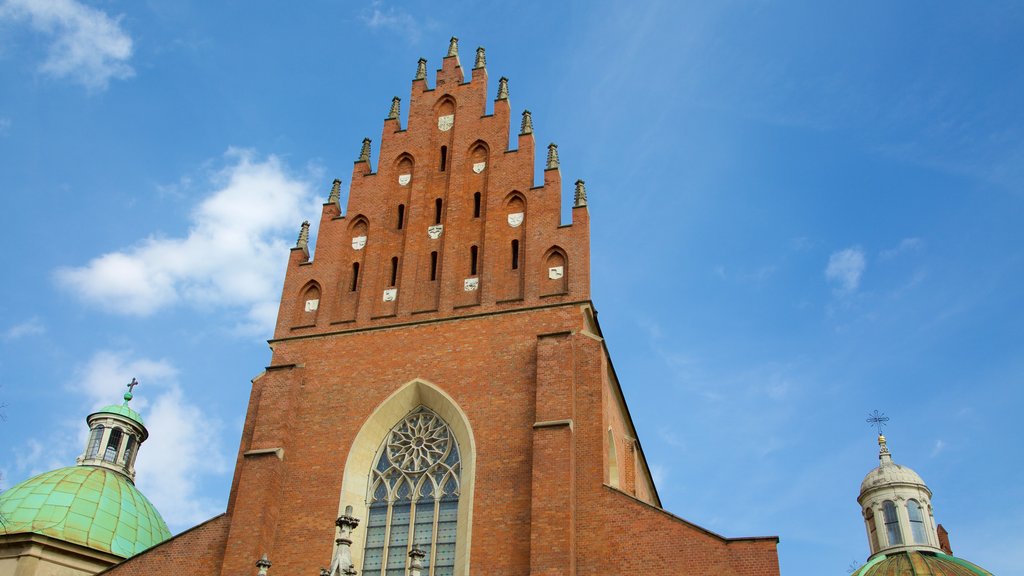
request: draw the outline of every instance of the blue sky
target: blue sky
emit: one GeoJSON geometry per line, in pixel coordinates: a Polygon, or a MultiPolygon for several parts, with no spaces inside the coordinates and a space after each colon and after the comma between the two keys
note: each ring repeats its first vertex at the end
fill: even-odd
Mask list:
{"type": "Polygon", "coordinates": [[[950,532],[954,552],[1003,576],[1024,573],[1022,548],[1024,297],[1024,5],[1013,2],[504,2],[454,3],[369,1],[326,3],[52,0],[0,0],[0,270],[0,398],[3,408],[0,487],[72,461],[84,444],[84,416],[91,408],[118,400],[131,376],[141,380],[136,401],[153,434],[140,453],[138,482],[177,532],[223,510],[251,379],[269,362],[269,338],[287,255],[302,219],[316,220],[334,176],[347,180],[364,135],[378,141],[391,96],[406,98],[419,56],[438,68],[450,35],[458,35],[467,69],[476,45],[486,46],[491,85],[508,75],[514,114],[531,109],[538,143],[558,142],[564,181],[586,179],[592,219],[593,295],[610,350],[666,509],[728,536],[778,534],[783,575],[843,574],[868,553],[855,498],[863,475],[878,463],[874,435],[863,419],[876,408],[893,418],[887,431],[894,459],[919,471],[933,490],[937,518],[950,532]],[[160,457],[174,454],[178,466],[163,466],[160,457]]]}

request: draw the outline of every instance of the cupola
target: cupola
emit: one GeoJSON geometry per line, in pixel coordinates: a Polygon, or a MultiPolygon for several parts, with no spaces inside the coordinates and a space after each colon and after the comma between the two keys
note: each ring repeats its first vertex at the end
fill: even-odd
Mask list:
{"type": "Polygon", "coordinates": [[[862,482],[858,499],[868,538],[871,553],[866,564],[850,576],[888,576],[894,574],[913,574],[917,576],[992,576],[989,572],[967,561],[952,556],[947,543],[943,545],[936,528],[931,501],[932,493],[919,475],[909,468],[895,463],[887,446],[886,436],[878,434],[879,466],[869,472],[862,482]]]}
{"type": "Polygon", "coordinates": [[[887,447],[885,435],[879,434],[879,466],[868,473],[862,483],[858,500],[861,506],[872,554],[888,550],[920,548],[940,551],[931,505],[931,492],[918,474],[909,468],[895,463],[887,447]]]}
{"type": "Polygon", "coordinates": [[[148,432],[139,413],[128,406],[133,397],[132,390],[138,381],[134,379],[129,385],[129,391],[124,394],[124,402],[119,405],[108,405],[87,416],[87,421],[90,431],[84,453],[76,459],[77,464],[103,467],[125,475],[130,481],[135,479],[134,465],[140,444],[148,438],[148,432]]]}

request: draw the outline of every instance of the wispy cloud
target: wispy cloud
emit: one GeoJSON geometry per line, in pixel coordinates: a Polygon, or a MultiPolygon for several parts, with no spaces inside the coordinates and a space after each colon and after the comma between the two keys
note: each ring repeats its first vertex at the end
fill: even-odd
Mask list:
{"type": "Polygon", "coordinates": [[[211,177],[210,187],[214,189],[193,211],[191,228],[187,236],[174,238],[150,237],[139,241],[136,245],[97,257],[84,266],[56,270],[57,282],[87,301],[117,314],[145,316],[178,303],[205,308],[212,306],[245,310],[245,317],[238,325],[247,332],[265,334],[271,331],[275,322],[285,259],[301,220],[316,212],[316,199],[313,185],[308,180],[291,175],[279,159],[272,155],[260,161],[251,151],[230,150],[226,158],[233,163],[211,177]]]}
{"type": "Polygon", "coordinates": [[[45,326],[39,318],[34,317],[12,326],[3,332],[0,336],[4,341],[13,341],[28,336],[43,334],[46,330],[45,326]]]}
{"type": "Polygon", "coordinates": [[[4,0],[0,5],[0,20],[26,22],[35,30],[52,38],[47,58],[39,67],[43,73],[58,78],[69,78],[93,90],[104,90],[112,79],[125,79],[134,75],[134,69],[128,64],[133,52],[133,39],[121,28],[120,17],[113,18],[101,10],[86,5],[74,0],[4,0]]]}
{"type": "Polygon", "coordinates": [[[825,276],[828,281],[833,283],[835,292],[840,295],[851,294],[857,290],[860,284],[861,278],[866,267],[866,260],[863,250],[858,247],[850,247],[831,254],[825,272],[825,276]]]}
{"type": "Polygon", "coordinates": [[[402,9],[391,6],[386,6],[382,0],[373,0],[368,8],[364,9],[361,15],[362,20],[370,29],[384,29],[399,33],[406,36],[413,44],[419,40],[421,32],[421,26],[412,15],[402,9]]]}
{"type": "Polygon", "coordinates": [[[0,117],[0,136],[6,135],[9,131],[12,124],[12,120],[8,117],[0,117]]]}
{"type": "Polygon", "coordinates": [[[919,238],[914,237],[912,238],[905,238],[895,247],[883,250],[879,254],[879,260],[889,260],[906,253],[918,250],[923,246],[924,242],[919,238]]]}
{"type": "Polygon", "coordinates": [[[938,456],[946,447],[946,443],[941,439],[937,439],[934,444],[933,448],[931,452],[931,456],[934,457],[938,456]]]}
{"type": "Polygon", "coordinates": [[[200,497],[202,481],[208,476],[225,474],[229,464],[219,440],[222,423],[186,396],[177,381],[177,369],[167,361],[136,357],[131,352],[103,350],[96,353],[79,371],[74,389],[85,393],[94,408],[117,402],[124,389],[122,385],[135,376],[140,382],[132,407],[142,412],[150,436],[139,452],[136,483],[161,513],[174,531],[186,528],[210,517],[222,509],[223,503],[200,497]],[[173,466],[168,466],[169,455],[173,455],[173,466]]]}

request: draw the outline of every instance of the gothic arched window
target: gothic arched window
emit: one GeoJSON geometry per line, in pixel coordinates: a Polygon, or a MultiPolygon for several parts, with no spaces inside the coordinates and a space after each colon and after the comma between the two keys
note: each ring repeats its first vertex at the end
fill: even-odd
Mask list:
{"type": "Polygon", "coordinates": [[[918,544],[922,544],[926,543],[926,536],[923,517],[920,505],[916,500],[910,499],[907,504],[908,513],[913,541],[918,544]]]}
{"type": "Polygon", "coordinates": [[[420,405],[391,429],[379,450],[370,477],[368,500],[369,510],[362,575],[402,576],[406,573],[408,553],[414,547],[425,551],[424,574],[431,576],[451,576],[454,572],[458,502],[460,493],[461,458],[458,444],[448,424],[436,414],[420,405]]]}
{"type": "Polygon", "coordinates": [[[899,545],[903,543],[902,535],[900,530],[896,507],[892,501],[887,500],[883,504],[883,517],[889,545],[899,545]]]}

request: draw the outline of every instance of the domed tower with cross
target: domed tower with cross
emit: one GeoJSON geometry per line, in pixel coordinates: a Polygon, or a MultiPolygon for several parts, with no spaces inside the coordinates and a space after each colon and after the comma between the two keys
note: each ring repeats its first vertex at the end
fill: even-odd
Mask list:
{"type": "Polygon", "coordinates": [[[140,413],[129,406],[137,381],[133,378],[122,403],[105,406],[87,416],[89,431],[84,451],[76,460],[76,465],[45,472],[15,485],[0,495],[0,576],[92,575],[103,570],[168,539],[171,535],[162,517],[153,505],[135,486],[135,462],[141,445],[149,436],[140,413]]]}
{"type": "Polygon", "coordinates": [[[915,576],[992,576],[989,572],[965,560],[954,557],[940,525],[936,526],[932,504],[932,493],[921,477],[913,470],[894,462],[887,445],[887,439],[881,432],[881,427],[889,418],[876,412],[867,420],[878,426],[879,465],[868,473],[861,484],[858,500],[862,513],[871,553],[866,564],[854,572],[851,576],[881,576],[911,574],[915,576]]]}

